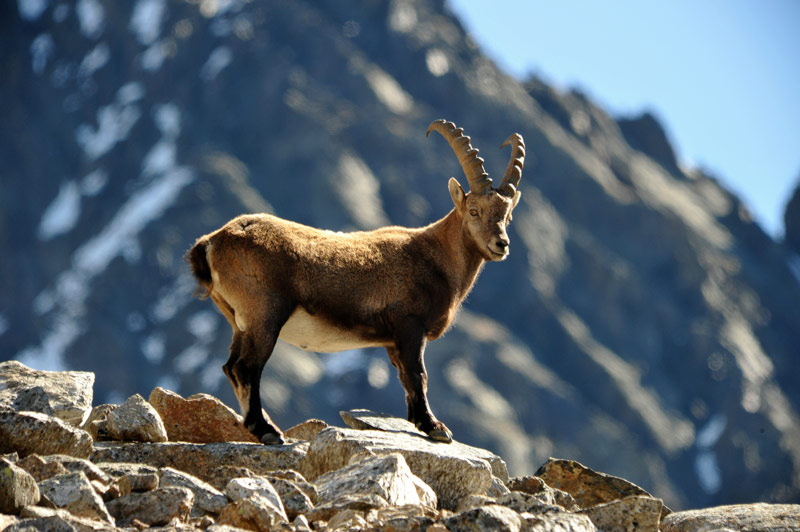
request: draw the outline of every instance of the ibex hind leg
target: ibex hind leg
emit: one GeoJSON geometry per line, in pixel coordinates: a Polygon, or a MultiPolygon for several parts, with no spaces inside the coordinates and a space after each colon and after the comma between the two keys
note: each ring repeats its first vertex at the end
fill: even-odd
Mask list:
{"type": "Polygon", "coordinates": [[[268,444],[284,444],[283,434],[263,410],[261,405],[260,384],[263,369],[273,350],[279,328],[271,327],[254,327],[244,332],[238,332],[234,334],[234,339],[231,349],[231,357],[223,369],[231,382],[240,405],[245,426],[263,443],[268,444]]]}

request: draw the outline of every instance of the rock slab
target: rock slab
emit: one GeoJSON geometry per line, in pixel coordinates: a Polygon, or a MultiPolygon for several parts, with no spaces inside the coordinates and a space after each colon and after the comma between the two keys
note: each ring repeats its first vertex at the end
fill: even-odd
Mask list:
{"type": "Polygon", "coordinates": [[[503,461],[487,451],[474,448],[455,442],[447,444],[433,442],[427,438],[403,432],[395,433],[373,430],[357,430],[332,427],[322,430],[311,443],[301,471],[311,481],[324,474],[345,467],[354,456],[361,454],[379,456],[396,453],[401,454],[412,472],[435,491],[441,507],[455,510],[463,498],[473,494],[485,494],[492,484],[493,474],[504,480],[508,479],[507,470],[503,461]]]}
{"type": "Polygon", "coordinates": [[[92,438],[88,433],[69,424],[56,417],[34,412],[15,412],[11,410],[0,410],[0,454],[16,452],[21,458],[33,454],[45,455],[54,454],[65,454],[82,458],[88,457],[92,451],[92,438]]]}
{"type": "Polygon", "coordinates": [[[23,507],[37,504],[40,499],[40,493],[35,479],[28,472],[14,464],[4,459],[0,458],[0,514],[17,514],[23,507]]]}
{"type": "Polygon", "coordinates": [[[260,443],[257,438],[244,427],[243,418],[217,398],[207,394],[198,394],[185,398],[173,392],[157,386],[150,394],[148,401],[158,413],[164,423],[169,441],[199,443],[232,442],[245,442],[260,443]]]}
{"type": "Polygon", "coordinates": [[[751,504],[722,506],[697,510],[682,511],[672,513],[663,519],[661,525],[661,532],[696,532],[716,530],[733,530],[743,532],[769,531],[774,532],[795,532],[800,531],[800,504],[768,504],[759,503],[751,504]]]}
{"type": "Polygon", "coordinates": [[[164,442],[168,440],[165,427],[158,413],[141,395],[135,394],[127,399],[123,404],[108,413],[106,427],[109,437],[116,440],[125,441],[150,442],[164,442]]]}
{"type": "Polygon", "coordinates": [[[0,405],[20,400],[28,403],[28,409],[54,415],[75,428],[83,424],[92,409],[93,391],[95,376],[93,372],[71,371],[56,372],[34,370],[17,361],[0,362],[0,405]],[[41,409],[30,407],[32,402],[41,404],[41,409]],[[31,394],[38,397],[35,401],[31,394]],[[42,398],[46,399],[46,404],[42,402],[42,398]]]}

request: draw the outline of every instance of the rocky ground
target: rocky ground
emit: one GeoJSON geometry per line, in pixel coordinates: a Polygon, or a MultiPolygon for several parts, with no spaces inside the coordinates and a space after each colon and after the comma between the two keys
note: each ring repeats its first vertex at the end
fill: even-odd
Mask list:
{"type": "Polygon", "coordinates": [[[486,450],[457,443],[433,443],[406,421],[364,410],[341,413],[347,429],[311,419],[286,431],[289,444],[271,447],[256,444],[236,413],[211,395],[184,397],[156,387],[147,400],[136,394],[120,405],[92,405],[94,374],[86,372],[43,372],[12,361],[0,363],[0,530],[11,532],[34,530],[71,531],[129,530],[222,531],[249,530],[319,531],[326,530],[440,531],[519,530],[611,531],[800,530],[800,505],[752,504],[673,512],[657,498],[627,480],[597,472],[571,460],[549,459],[534,476],[511,477],[503,459],[486,450]]]}

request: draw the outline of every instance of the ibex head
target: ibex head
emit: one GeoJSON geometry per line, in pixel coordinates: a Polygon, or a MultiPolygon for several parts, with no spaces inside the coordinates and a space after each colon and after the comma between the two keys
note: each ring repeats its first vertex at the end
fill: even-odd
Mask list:
{"type": "Polygon", "coordinates": [[[470,137],[463,135],[463,129],[457,127],[451,122],[440,119],[430,125],[427,132],[437,131],[445,137],[459,160],[469,185],[468,194],[454,177],[449,180],[449,190],[462,224],[462,228],[472,245],[486,260],[497,261],[505,259],[509,252],[509,240],[506,227],[511,220],[511,213],[520,200],[521,194],[517,188],[520,180],[525,154],[525,147],[522,137],[518,134],[513,134],[503,143],[502,148],[510,144],[512,149],[511,158],[501,182],[497,188],[492,188],[492,180],[484,170],[482,158],[478,157],[478,150],[470,146],[470,137]]]}

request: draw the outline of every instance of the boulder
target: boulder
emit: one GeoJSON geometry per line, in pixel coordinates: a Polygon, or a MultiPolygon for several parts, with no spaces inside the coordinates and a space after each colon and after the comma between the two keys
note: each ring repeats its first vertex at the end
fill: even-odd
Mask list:
{"type": "Polygon", "coordinates": [[[314,439],[321,431],[330,426],[324,421],[317,419],[311,419],[300,423],[284,431],[284,436],[290,439],[297,440],[310,441],[314,439]]]}
{"type": "Polygon", "coordinates": [[[93,391],[95,376],[93,372],[71,371],[40,371],[32,369],[19,362],[13,360],[0,363],[0,405],[21,401],[26,408],[46,414],[51,414],[74,427],[79,427],[85,420],[92,409],[93,391]]]}
{"type": "Polygon", "coordinates": [[[20,514],[21,519],[16,526],[6,529],[0,528],[4,532],[27,532],[36,531],[59,532],[104,532],[117,531],[118,529],[106,521],[100,521],[74,515],[64,509],[48,508],[40,506],[29,506],[24,508],[20,514]]]}
{"type": "MultiPolygon", "coordinates": [[[[426,434],[418,430],[414,424],[405,419],[400,418],[388,414],[378,413],[363,409],[356,409],[348,411],[341,411],[340,415],[347,425],[357,430],[377,430],[412,437],[411,441],[415,441],[413,437],[418,436],[423,438],[435,448],[440,443],[431,441],[426,434]]],[[[485,460],[490,464],[493,475],[505,483],[509,480],[508,470],[505,462],[498,456],[487,450],[462,444],[455,441],[448,445],[452,448],[453,454],[468,457],[472,457],[485,460]]]]}
{"type": "Polygon", "coordinates": [[[538,514],[524,513],[520,515],[525,522],[527,532],[596,532],[596,528],[588,516],[580,514],[561,512],[555,512],[551,513],[538,514]]]}
{"type": "Polygon", "coordinates": [[[694,532],[727,529],[745,532],[767,531],[780,532],[787,532],[800,530],[800,504],[774,504],[757,503],[723,506],[703,509],[675,512],[663,518],[661,524],[661,532],[694,532]]]}
{"type": "Polygon", "coordinates": [[[560,506],[567,510],[576,510],[580,508],[573,497],[570,494],[558,489],[551,487],[540,478],[535,476],[524,476],[510,479],[506,487],[512,491],[517,491],[532,495],[544,504],[560,506]]]}
{"type": "Polygon", "coordinates": [[[114,523],[101,498],[96,492],[92,484],[83,472],[77,472],[56,476],[38,483],[42,498],[57,508],[61,508],[78,517],[84,517],[109,523],[114,523]]]}
{"type": "Polygon", "coordinates": [[[487,451],[457,443],[445,444],[433,442],[427,438],[404,432],[393,433],[374,430],[359,430],[330,427],[320,432],[311,443],[306,458],[301,465],[301,472],[312,481],[325,473],[339,469],[347,465],[353,456],[360,454],[373,454],[378,456],[396,453],[401,454],[412,472],[433,489],[441,507],[455,510],[462,498],[472,494],[485,494],[492,484],[492,474],[507,479],[507,471],[502,460],[487,451]]]}
{"type": "Polygon", "coordinates": [[[22,468],[0,457],[0,514],[17,514],[25,506],[38,504],[40,498],[40,493],[35,478],[22,468]]]}
{"type": "Polygon", "coordinates": [[[417,505],[405,505],[403,506],[391,506],[372,510],[366,514],[366,520],[370,527],[375,530],[398,532],[413,532],[427,529],[433,532],[434,528],[431,528],[439,516],[437,511],[429,507],[417,505]]]}
{"type": "Polygon", "coordinates": [[[182,487],[165,487],[146,492],[135,492],[108,502],[107,507],[109,512],[116,520],[118,526],[130,526],[135,520],[148,525],[166,525],[174,519],[184,522],[189,518],[194,498],[192,491],[182,487]]]}
{"type": "Polygon", "coordinates": [[[316,483],[318,495],[317,504],[336,503],[342,496],[358,498],[362,496],[377,495],[386,501],[385,506],[420,505],[437,508],[437,498],[433,490],[418,477],[412,473],[402,455],[397,452],[390,455],[370,457],[318,477],[316,483]]]}
{"type": "Polygon", "coordinates": [[[443,521],[450,532],[516,532],[527,530],[525,521],[520,514],[506,507],[495,505],[487,505],[457,514],[443,521]]]}
{"type": "Polygon", "coordinates": [[[88,457],[92,451],[92,438],[88,433],[69,424],[56,417],[34,412],[15,412],[11,410],[0,410],[0,454],[14,452],[18,453],[22,458],[31,454],[47,455],[52,454],[64,454],[84,458],[88,457]]]}
{"type": "Polygon", "coordinates": [[[278,493],[282,502],[287,516],[289,520],[294,520],[299,516],[308,512],[313,508],[317,497],[317,492],[315,486],[307,482],[298,472],[290,471],[275,472],[264,476],[272,485],[278,493]]]}
{"type": "Polygon", "coordinates": [[[300,462],[305,456],[309,445],[305,442],[276,446],[265,446],[260,444],[242,443],[219,443],[201,444],[173,442],[163,443],[132,443],[124,444],[108,442],[95,443],[91,459],[95,463],[106,462],[146,464],[156,468],[171,467],[198,477],[219,489],[213,480],[214,473],[220,466],[232,466],[246,468],[258,475],[264,474],[274,470],[291,469],[297,470],[300,462]]]}
{"type": "Polygon", "coordinates": [[[127,493],[134,492],[150,491],[159,487],[159,476],[157,468],[143,464],[131,463],[113,463],[99,462],[97,467],[111,477],[121,485],[127,487],[123,490],[127,493]]]}
{"type": "Polygon", "coordinates": [[[253,478],[236,478],[231,480],[226,487],[225,493],[230,500],[234,502],[256,495],[266,499],[279,513],[283,521],[288,521],[282,501],[279,495],[268,479],[261,477],[253,478]]]}
{"type": "Polygon", "coordinates": [[[123,404],[108,413],[106,427],[109,437],[116,440],[143,442],[167,442],[166,430],[162,421],[155,409],[139,394],[135,394],[127,399],[123,404]]]}
{"type": "Polygon", "coordinates": [[[157,386],[149,395],[149,402],[158,413],[163,421],[169,441],[201,443],[226,442],[245,442],[260,443],[257,438],[244,427],[243,418],[217,398],[206,394],[197,394],[187,398],[157,386]]]}
{"type": "Polygon", "coordinates": [[[246,498],[229,503],[221,512],[217,521],[219,525],[228,525],[248,530],[269,532],[280,523],[286,522],[285,515],[273,504],[266,498],[255,494],[246,498]]]}
{"type": "Polygon", "coordinates": [[[38,482],[51,478],[57,475],[67,474],[69,471],[60,463],[56,461],[46,460],[38,455],[32,454],[21,460],[16,464],[31,475],[38,482]]]}
{"type": "Polygon", "coordinates": [[[111,412],[119,407],[119,405],[105,404],[96,406],[92,409],[86,421],[81,427],[91,435],[94,441],[106,441],[113,440],[108,430],[108,417],[111,412]]]}
{"type": "Polygon", "coordinates": [[[172,468],[168,467],[160,470],[159,475],[160,476],[159,487],[163,488],[168,487],[182,487],[190,489],[194,495],[194,501],[191,513],[194,516],[200,516],[206,513],[214,514],[218,514],[228,502],[227,497],[221,492],[202,480],[187,473],[179,471],[172,468]]]}
{"type": "MultiPolygon", "coordinates": [[[[581,508],[585,509],[631,496],[642,496],[653,498],[649,493],[640,487],[624,479],[603,473],[596,472],[574,460],[555,459],[551,458],[536,472],[535,476],[539,477],[550,486],[570,494],[581,508]]],[[[662,517],[670,513],[668,507],[662,506],[662,517]]]]}
{"type": "Polygon", "coordinates": [[[614,501],[598,505],[578,512],[589,517],[597,529],[606,532],[658,532],[663,503],[660,499],[644,496],[630,496],[614,501]]]}

